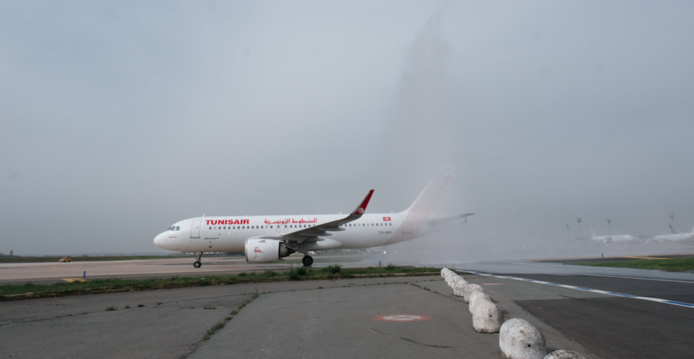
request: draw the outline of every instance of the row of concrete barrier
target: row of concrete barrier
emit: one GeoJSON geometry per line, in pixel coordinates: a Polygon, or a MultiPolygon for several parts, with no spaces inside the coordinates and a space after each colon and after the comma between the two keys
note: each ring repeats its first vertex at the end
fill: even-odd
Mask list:
{"type": "Polygon", "coordinates": [[[558,350],[547,355],[545,344],[545,339],[542,333],[530,323],[520,318],[514,318],[504,321],[502,313],[492,301],[490,297],[480,285],[469,283],[456,273],[448,268],[441,269],[441,275],[452,289],[455,296],[463,297],[464,302],[469,303],[469,310],[472,315],[473,326],[476,331],[482,333],[499,333],[499,345],[503,356],[508,359],[585,359],[583,355],[574,351],[558,350]]]}

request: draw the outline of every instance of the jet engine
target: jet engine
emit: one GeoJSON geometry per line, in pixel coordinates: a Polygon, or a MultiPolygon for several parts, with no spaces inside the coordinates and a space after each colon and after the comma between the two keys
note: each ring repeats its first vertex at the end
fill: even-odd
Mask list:
{"type": "Polygon", "coordinates": [[[249,263],[257,263],[277,261],[295,252],[293,249],[287,247],[284,241],[272,239],[264,239],[248,239],[245,244],[245,251],[246,261],[249,263]]]}

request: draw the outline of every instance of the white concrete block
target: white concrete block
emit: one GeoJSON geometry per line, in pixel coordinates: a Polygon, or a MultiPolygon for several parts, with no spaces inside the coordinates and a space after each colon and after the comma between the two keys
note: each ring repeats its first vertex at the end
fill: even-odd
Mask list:
{"type": "Polygon", "coordinates": [[[464,288],[463,292],[464,296],[464,300],[467,304],[469,301],[469,299],[472,293],[477,292],[484,292],[484,290],[480,285],[474,284],[469,284],[464,288]]]}
{"type": "Polygon", "coordinates": [[[456,274],[456,275],[451,276],[447,283],[448,283],[449,287],[453,288],[460,280],[463,280],[462,277],[461,277],[456,274]]]}
{"type": "Polygon", "coordinates": [[[470,313],[473,313],[475,303],[481,300],[486,300],[491,302],[491,299],[487,293],[483,292],[474,292],[470,295],[469,300],[469,307],[470,313]]]}
{"type": "Polygon", "coordinates": [[[472,313],[473,321],[473,326],[476,331],[482,333],[495,333],[499,332],[502,322],[502,314],[495,304],[488,300],[478,299],[475,303],[474,312],[472,313]]]}
{"type": "Polygon", "coordinates": [[[464,295],[464,289],[469,283],[463,279],[461,278],[453,287],[453,292],[455,296],[458,296],[463,297],[464,295]]]}
{"type": "Polygon", "coordinates": [[[531,324],[522,319],[516,318],[512,318],[502,324],[499,334],[499,343],[502,354],[506,359],[543,359],[546,355],[545,339],[542,333],[531,324]]]}
{"type": "Polygon", "coordinates": [[[584,356],[579,353],[574,351],[562,350],[557,350],[547,355],[544,359],[586,359],[584,356]]]}

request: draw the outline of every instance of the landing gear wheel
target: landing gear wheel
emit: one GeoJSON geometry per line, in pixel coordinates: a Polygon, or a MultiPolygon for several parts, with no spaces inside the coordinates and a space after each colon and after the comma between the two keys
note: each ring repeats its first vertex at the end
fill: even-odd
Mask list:
{"type": "Polygon", "coordinates": [[[193,265],[194,265],[195,268],[200,268],[202,264],[201,261],[202,255],[203,257],[203,252],[198,252],[194,254],[196,254],[197,258],[193,265]]]}
{"type": "Polygon", "coordinates": [[[305,268],[306,267],[310,267],[313,263],[313,258],[310,256],[307,255],[302,258],[302,262],[305,268]]]}

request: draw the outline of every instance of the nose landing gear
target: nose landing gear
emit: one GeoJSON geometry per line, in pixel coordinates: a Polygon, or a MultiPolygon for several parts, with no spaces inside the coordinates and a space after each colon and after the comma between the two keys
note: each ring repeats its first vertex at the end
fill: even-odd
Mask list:
{"type": "Polygon", "coordinates": [[[197,254],[196,252],[197,258],[197,259],[193,264],[194,268],[200,268],[202,264],[201,262],[201,258],[203,254],[203,252],[198,252],[197,254]]]}

